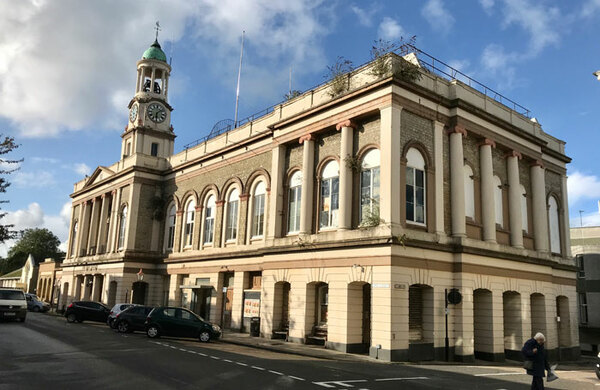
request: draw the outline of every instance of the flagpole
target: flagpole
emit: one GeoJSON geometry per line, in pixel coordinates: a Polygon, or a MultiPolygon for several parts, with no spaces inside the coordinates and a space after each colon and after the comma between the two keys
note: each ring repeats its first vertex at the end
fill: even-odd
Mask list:
{"type": "Polygon", "coordinates": [[[245,32],[244,30],[242,34],[241,49],[239,66],[238,75],[236,93],[235,115],[234,120],[234,128],[238,127],[237,126],[238,115],[239,95],[240,87],[240,83],[242,64],[243,55],[244,39],[245,32]]]}

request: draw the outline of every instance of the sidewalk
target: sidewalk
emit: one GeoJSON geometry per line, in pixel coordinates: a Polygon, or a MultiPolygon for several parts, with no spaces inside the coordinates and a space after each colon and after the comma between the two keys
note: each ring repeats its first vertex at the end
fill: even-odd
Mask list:
{"type": "MultiPolygon", "coordinates": [[[[241,333],[226,331],[220,340],[225,343],[233,344],[276,352],[292,354],[321,359],[355,362],[370,362],[389,363],[372,358],[367,355],[345,353],[333,350],[320,346],[301,344],[289,342],[277,339],[269,339],[258,337],[251,337],[246,333],[241,333]]],[[[522,367],[522,363],[517,361],[507,360],[504,362],[492,362],[480,360],[468,363],[454,362],[435,361],[413,362],[394,362],[394,364],[435,365],[485,366],[516,367],[522,367]]],[[[579,361],[559,362],[559,370],[593,370],[597,359],[596,357],[586,356],[581,356],[579,361]]]]}

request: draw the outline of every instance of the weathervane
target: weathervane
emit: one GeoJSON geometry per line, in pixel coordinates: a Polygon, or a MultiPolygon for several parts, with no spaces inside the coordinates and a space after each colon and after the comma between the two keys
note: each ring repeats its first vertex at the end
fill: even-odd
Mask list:
{"type": "Polygon", "coordinates": [[[156,21],[156,25],[154,29],[156,30],[156,40],[158,40],[158,36],[160,30],[161,32],[161,28],[159,24],[159,21],[156,21]]]}

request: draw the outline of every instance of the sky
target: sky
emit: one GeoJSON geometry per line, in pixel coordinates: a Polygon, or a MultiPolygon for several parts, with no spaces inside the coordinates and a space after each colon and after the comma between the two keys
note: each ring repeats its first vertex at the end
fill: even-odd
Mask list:
{"type": "MultiPolygon", "coordinates": [[[[94,1],[66,0],[0,0],[0,134],[14,137],[21,146],[7,157],[24,159],[17,171],[8,176],[11,186],[0,198],[10,202],[1,206],[8,213],[0,223],[13,223],[17,229],[44,227],[54,232],[64,244],[67,239],[73,184],[93,172],[98,165],[110,165],[119,159],[122,132],[128,120],[127,105],[135,92],[136,62],[153,41],[155,21],[161,21],[160,42],[172,65],[168,99],[175,109],[171,118],[176,133],[175,152],[209,132],[216,121],[233,118],[241,36],[245,30],[244,61],[241,78],[239,115],[241,119],[282,101],[289,88],[290,68],[293,89],[303,91],[323,82],[328,68],[340,55],[357,65],[370,61],[370,49],[377,38],[391,41],[416,36],[416,46],[529,109],[546,132],[567,142],[566,153],[574,160],[568,165],[571,226],[600,225],[600,166],[598,162],[600,82],[593,75],[600,65],[600,0],[454,0],[345,1],[341,0],[116,0],[94,1]]],[[[0,246],[0,256],[4,256],[12,241],[0,246]]]]}

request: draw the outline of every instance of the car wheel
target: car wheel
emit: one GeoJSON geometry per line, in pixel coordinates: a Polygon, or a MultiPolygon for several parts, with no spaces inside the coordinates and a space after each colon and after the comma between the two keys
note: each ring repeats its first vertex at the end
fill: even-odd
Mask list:
{"type": "Polygon", "coordinates": [[[158,328],[154,325],[150,325],[147,329],[146,332],[148,337],[151,338],[156,338],[160,337],[160,333],[158,328]]]}
{"type": "Polygon", "coordinates": [[[76,315],[73,313],[67,315],[67,321],[70,323],[72,323],[76,321],[77,319],[76,315]]]}
{"type": "Polygon", "coordinates": [[[109,319],[109,324],[110,328],[115,329],[117,329],[117,324],[115,319],[111,319],[110,321],[109,319]]]}
{"type": "Polygon", "coordinates": [[[202,342],[209,342],[211,337],[209,332],[205,330],[200,332],[199,339],[202,342]]]}
{"type": "Polygon", "coordinates": [[[128,333],[129,331],[129,323],[128,325],[127,321],[121,321],[116,324],[116,326],[117,328],[120,333],[128,333]]]}
{"type": "Polygon", "coordinates": [[[38,311],[39,313],[40,309],[38,306],[34,306],[32,310],[32,311],[37,313],[38,311]]]}
{"type": "Polygon", "coordinates": [[[83,323],[83,321],[84,320],[80,319],[75,320],[79,323],[83,323]]]}

